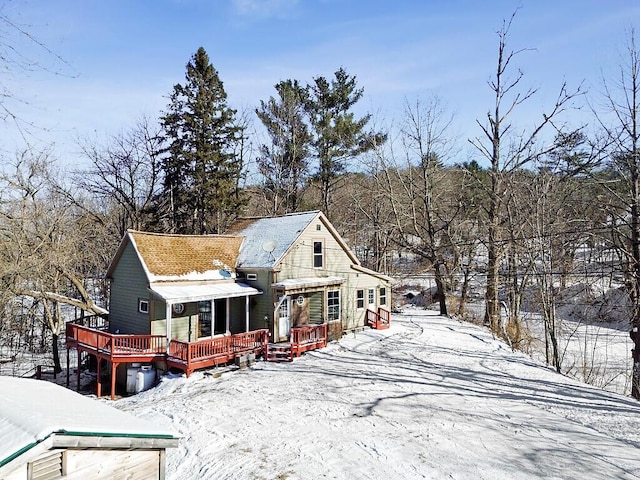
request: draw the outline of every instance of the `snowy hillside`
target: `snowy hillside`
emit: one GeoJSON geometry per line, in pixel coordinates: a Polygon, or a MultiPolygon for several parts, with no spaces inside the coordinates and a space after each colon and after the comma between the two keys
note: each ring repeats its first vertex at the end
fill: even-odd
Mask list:
{"type": "Polygon", "coordinates": [[[386,331],[368,331],[348,336],[324,349],[309,353],[289,364],[258,363],[250,369],[197,372],[188,379],[183,376],[165,377],[155,389],[111,403],[119,408],[171,427],[182,437],[180,448],[168,453],[168,479],[417,479],[625,479],[640,478],[640,404],[630,398],[604,392],[559,375],[520,353],[514,353],[480,327],[436,316],[434,312],[416,310],[392,317],[393,327],[386,331]]]}

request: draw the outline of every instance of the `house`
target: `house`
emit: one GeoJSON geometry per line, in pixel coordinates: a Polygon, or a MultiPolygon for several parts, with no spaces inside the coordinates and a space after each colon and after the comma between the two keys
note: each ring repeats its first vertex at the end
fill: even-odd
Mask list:
{"type": "Polygon", "coordinates": [[[178,446],[178,438],[170,431],[54,384],[38,380],[12,377],[0,377],[0,480],[40,480],[60,478],[71,479],[105,479],[124,478],[165,479],[165,449],[178,446]]]}
{"type": "Polygon", "coordinates": [[[98,380],[102,363],[111,364],[111,390],[113,398],[117,375],[124,384],[125,370],[118,365],[137,363],[153,364],[158,368],[178,368],[189,374],[196,369],[229,362],[250,354],[267,356],[270,347],[272,352],[284,347],[284,356],[290,359],[304,351],[324,346],[328,339],[338,338],[345,332],[388,323],[391,292],[391,278],[363,267],[324,215],[319,210],[276,217],[243,219],[237,221],[226,235],[177,235],[130,231],[124,236],[107,272],[110,283],[109,320],[93,317],[70,323],[67,329],[67,347],[97,358],[98,380]],[[269,342],[288,342],[286,347],[269,346],[269,342]]]}
{"type": "Polygon", "coordinates": [[[210,235],[171,235],[129,231],[124,237],[105,276],[110,280],[109,320],[111,331],[124,334],[142,334],[159,335],[186,342],[228,333],[237,333],[249,331],[249,298],[261,294],[259,290],[236,280],[235,268],[243,238],[238,236],[210,235]]]}
{"type": "Polygon", "coordinates": [[[391,288],[391,278],[363,267],[360,262],[325,216],[319,210],[276,217],[245,219],[235,222],[228,233],[244,237],[236,267],[237,275],[245,283],[262,291],[262,295],[256,298],[251,310],[252,327],[257,328],[267,324],[274,342],[283,342],[289,340],[291,328],[312,324],[327,324],[331,340],[339,338],[343,333],[364,328],[367,324],[367,311],[379,312],[380,308],[390,310],[391,288]]]}

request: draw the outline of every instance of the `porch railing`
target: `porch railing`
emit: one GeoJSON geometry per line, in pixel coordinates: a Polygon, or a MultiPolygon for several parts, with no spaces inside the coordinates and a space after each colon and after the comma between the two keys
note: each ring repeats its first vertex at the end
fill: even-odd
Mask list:
{"type": "Polygon", "coordinates": [[[186,366],[188,373],[203,364],[212,365],[224,363],[231,361],[239,354],[252,352],[258,354],[266,355],[268,343],[268,330],[262,329],[249,332],[200,340],[193,342],[186,342],[175,340],[170,340],[168,351],[169,360],[181,362],[186,366]]]}
{"type": "Polygon", "coordinates": [[[389,328],[390,324],[390,311],[383,307],[379,307],[377,311],[367,309],[367,323],[371,328],[378,329],[385,329],[389,328]]]}
{"type": "Polygon", "coordinates": [[[266,354],[266,350],[269,340],[269,331],[266,329],[257,330],[238,334],[231,335],[233,352],[240,353],[250,351],[257,353],[266,354]]]}
{"type": "Polygon", "coordinates": [[[98,330],[107,331],[109,326],[108,315],[100,315],[96,314],[94,315],[84,316],[76,319],[71,322],[67,323],[67,325],[72,324],[90,328],[98,330]]]}
{"type": "Polygon", "coordinates": [[[300,326],[292,328],[290,333],[291,353],[291,360],[293,360],[293,356],[297,356],[306,351],[326,347],[327,341],[328,325],[326,324],[300,326]]]}

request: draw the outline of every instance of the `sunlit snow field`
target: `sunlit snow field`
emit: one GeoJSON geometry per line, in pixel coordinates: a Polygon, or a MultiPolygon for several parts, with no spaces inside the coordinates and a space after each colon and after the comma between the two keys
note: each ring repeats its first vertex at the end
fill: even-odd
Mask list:
{"type": "Polygon", "coordinates": [[[308,353],[291,363],[257,363],[247,370],[225,369],[196,372],[189,379],[181,375],[164,377],[156,388],[109,404],[171,428],[182,437],[179,448],[168,453],[168,479],[300,479],[304,478],[363,479],[525,479],[538,478],[579,479],[640,478],[640,404],[628,397],[605,392],[556,373],[522,353],[512,351],[484,328],[438,316],[434,311],[406,309],[404,314],[392,316],[392,327],[385,331],[370,330],[346,336],[324,349],[308,353]]]}

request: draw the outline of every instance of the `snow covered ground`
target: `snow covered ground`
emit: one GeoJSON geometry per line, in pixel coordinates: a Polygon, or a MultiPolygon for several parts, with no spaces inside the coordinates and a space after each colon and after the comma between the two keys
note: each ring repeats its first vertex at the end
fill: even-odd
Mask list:
{"type": "Polygon", "coordinates": [[[291,363],[257,363],[249,369],[196,372],[188,379],[183,376],[165,376],[156,388],[109,404],[172,428],[182,437],[179,448],[168,453],[168,478],[173,479],[419,479],[625,479],[640,478],[640,404],[630,398],[602,391],[556,373],[521,353],[513,352],[483,328],[438,316],[434,311],[413,310],[392,317],[393,327],[385,331],[367,331],[345,337],[324,349],[308,353],[291,363]]]}

